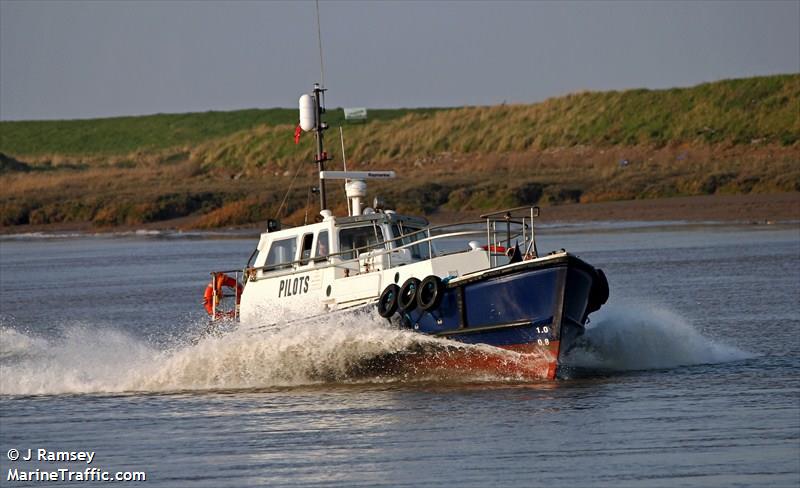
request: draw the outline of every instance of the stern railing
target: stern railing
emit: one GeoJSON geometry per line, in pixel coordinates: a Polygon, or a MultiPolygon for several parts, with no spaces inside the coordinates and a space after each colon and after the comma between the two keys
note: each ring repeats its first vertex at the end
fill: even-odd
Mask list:
{"type": "MultiPolygon", "coordinates": [[[[539,206],[521,206],[497,211],[490,213],[481,215],[480,218],[486,220],[486,228],[487,242],[492,242],[495,250],[499,247],[499,243],[497,239],[498,232],[497,227],[497,222],[505,223],[506,227],[506,244],[505,249],[511,249],[512,233],[512,224],[517,223],[520,227],[525,250],[522,254],[524,259],[529,259],[538,257],[538,249],[536,245],[534,225],[534,219],[539,217],[540,211],[539,206]],[[502,215],[502,219],[495,218],[502,215]],[[527,233],[528,228],[531,230],[527,233]]],[[[494,260],[493,267],[497,267],[497,253],[493,254],[494,260]]]]}
{"type": "Polygon", "coordinates": [[[211,277],[210,286],[212,290],[211,305],[211,319],[214,320],[228,318],[236,320],[239,318],[241,293],[240,286],[243,290],[244,282],[243,277],[245,276],[243,269],[236,270],[214,271],[210,273],[211,277]],[[227,295],[222,291],[223,285],[217,286],[218,282],[226,277],[233,278],[237,286],[233,286],[233,296],[227,295]],[[229,310],[217,310],[225,298],[233,298],[233,307],[229,310]]]}

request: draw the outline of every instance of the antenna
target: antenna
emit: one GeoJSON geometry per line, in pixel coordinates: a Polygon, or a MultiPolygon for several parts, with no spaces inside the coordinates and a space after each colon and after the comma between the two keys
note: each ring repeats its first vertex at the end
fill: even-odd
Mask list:
{"type": "Polygon", "coordinates": [[[316,15],[318,35],[318,42],[320,61],[321,84],[324,89],[325,85],[324,67],[323,60],[323,55],[321,35],[321,29],[319,7],[319,0],[316,0],[316,15]]]}
{"type": "Polygon", "coordinates": [[[320,171],[320,180],[331,179],[348,180],[345,186],[346,194],[352,205],[350,215],[357,216],[362,214],[362,199],[366,197],[367,184],[364,180],[369,179],[390,179],[395,177],[395,171],[320,171]]]}
{"type": "MultiPolygon", "coordinates": [[[[325,82],[323,56],[321,34],[321,27],[319,7],[319,0],[315,0],[318,37],[318,42],[320,61],[321,86],[315,85],[314,92],[316,103],[316,120],[317,124],[316,129],[317,161],[320,173],[324,171],[324,163],[328,158],[323,146],[323,131],[327,128],[327,124],[323,123],[321,119],[322,114],[325,113],[324,95],[325,89],[325,82]]],[[[327,207],[325,181],[320,177],[320,202],[321,210],[325,210],[327,207]]]]}
{"type": "MultiPolygon", "coordinates": [[[[342,152],[342,156],[344,171],[347,172],[347,167],[345,150],[343,134],[343,129],[340,125],[340,136],[342,152]]],[[[351,213],[351,204],[350,199],[347,195],[347,190],[346,192],[347,184],[349,180],[345,180],[345,185],[344,187],[345,191],[348,210],[348,215],[352,214],[351,213]]]]}
{"type": "Polygon", "coordinates": [[[346,159],[344,142],[343,133],[343,129],[340,125],[339,130],[340,128],[340,136],[342,151],[343,166],[345,173],[347,170],[347,164],[346,159]]]}
{"type": "Polygon", "coordinates": [[[324,163],[330,159],[324,149],[324,137],[323,133],[329,125],[322,121],[322,115],[326,113],[324,101],[324,72],[319,11],[319,1],[316,0],[316,9],[318,32],[322,85],[315,82],[312,94],[304,94],[299,98],[300,120],[300,129],[307,132],[314,131],[316,142],[316,161],[320,175],[320,181],[319,190],[321,211],[327,209],[326,190],[325,182],[321,175],[325,170],[324,163]]]}

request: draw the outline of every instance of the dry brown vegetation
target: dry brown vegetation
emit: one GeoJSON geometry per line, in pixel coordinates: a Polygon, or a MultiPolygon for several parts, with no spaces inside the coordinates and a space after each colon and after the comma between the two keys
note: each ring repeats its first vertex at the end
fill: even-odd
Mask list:
{"type": "MultiPolygon", "coordinates": [[[[349,169],[397,169],[400,180],[370,186],[400,210],[427,214],[461,212],[532,203],[548,205],[694,195],[800,192],[800,74],[713,83],[687,89],[574,94],[533,105],[482,107],[422,111],[346,127],[349,169]]],[[[61,153],[51,140],[46,152],[12,153],[16,160],[0,167],[0,223],[8,233],[14,226],[87,223],[102,228],[178,221],[181,226],[209,228],[248,225],[276,215],[288,188],[293,188],[278,216],[296,223],[315,213],[316,196],[309,198],[308,187],[316,182],[309,134],[296,147],[292,140],[292,124],[264,124],[209,139],[192,136],[196,142],[170,147],[154,142],[131,152],[109,153],[108,141],[99,152],[85,152],[69,137],[61,153]]],[[[18,127],[4,123],[1,150],[7,151],[14,130],[32,130],[30,124],[18,127]]],[[[343,192],[339,187],[329,189],[333,205],[344,208],[343,192]]],[[[338,141],[328,145],[337,157],[338,141]]]]}

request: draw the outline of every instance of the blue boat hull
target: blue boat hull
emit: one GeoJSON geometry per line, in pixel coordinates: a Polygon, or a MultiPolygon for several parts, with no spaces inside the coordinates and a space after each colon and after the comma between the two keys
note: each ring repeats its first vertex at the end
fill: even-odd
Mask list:
{"type": "Polygon", "coordinates": [[[522,362],[521,370],[531,367],[530,375],[520,371],[524,376],[543,377],[549,379],[556,377],[561,360],[582,333],[589,313],[596,310],[607,300],[608,284],[602,272],[576,257],[565,255],[553,259],[522,262],[486,271],[446,285],[439,306],[426,312],[417,308],[399,314],[403,324],[420,332],[471,344],[485,344],[522,353],[538,360],[522,362]]]}

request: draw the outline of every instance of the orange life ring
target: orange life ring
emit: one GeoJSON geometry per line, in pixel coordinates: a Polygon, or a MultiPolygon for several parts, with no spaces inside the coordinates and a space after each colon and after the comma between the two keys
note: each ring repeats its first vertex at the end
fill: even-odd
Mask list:
{"type": "Polygon", "coordinates": [[[224,295],[223,288],[229,288],[235,290],[236,303],[237,307],[240,304],[243,287],[236,279],[224,274],[217,274],[207,286],[205,290],[203,304],[205,309],[210,316],[217,316],[234,317],[235,311],[222,312],[215,309],[214,300],[215,293],[217,298],[216,305],[218,309],[224,295]]]}

